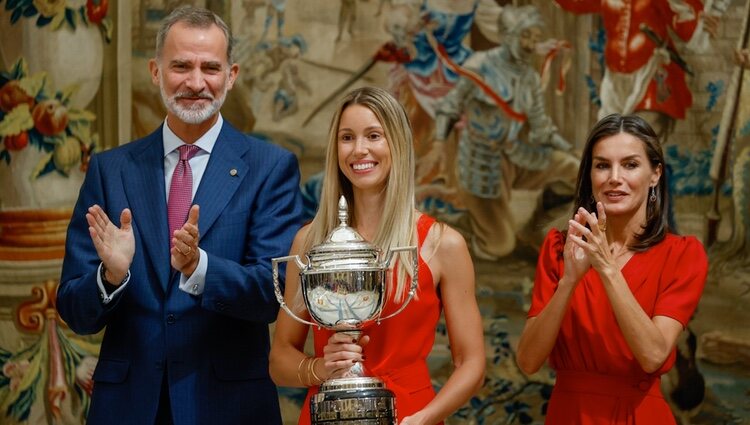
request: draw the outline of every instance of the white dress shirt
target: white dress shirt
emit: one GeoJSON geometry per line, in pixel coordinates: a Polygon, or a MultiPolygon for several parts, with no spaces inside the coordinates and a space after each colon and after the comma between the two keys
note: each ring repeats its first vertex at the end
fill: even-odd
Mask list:
{"type": "MultiPolygon", "coordinates": [[[[192,144],[202,149],[189,160],[193,178],[192,191],[192,197],[194,198],[208,163],[210,156],[223,124],[223,117],[219,114],[217,121],[207,132],[192,144]]],[[[173,173],[179,161],[179,155],[178,148],[185,143],[171,130],[165,120],[162,130],[164,153],[165,198],[168,203],[169,191],[173,173]]],[[[182,273],[180,277],[179,289],[195,296],[203,294],[207,269],[208,257],[205,251],[199,247],[199,261],[194,273],[188,278],[182,273]]],[[[101,279],[101,273],[97,273],[97,282],[103,303],[107,304],[118,294],[123,290],[130,280],[128,270],[128,276],[114,292],[108,295],[101,279]]],[[[170,241],[173,235],[169,235],[170,241]]],[[[100,271],[102,266],[100,263],[100,271]]]]}

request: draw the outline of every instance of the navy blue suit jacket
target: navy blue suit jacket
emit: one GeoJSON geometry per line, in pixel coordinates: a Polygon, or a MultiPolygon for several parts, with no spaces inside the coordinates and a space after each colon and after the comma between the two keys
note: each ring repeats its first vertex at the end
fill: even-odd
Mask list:
{"type": "Polygon", "coordinates": [[[171,273],[161,129],[142,139],[93,156],[68,229],[65,256],[57,300],[58,313],[77,334],[93,334],[106,327],[96,370],[88,424],[154,424],[163,375],[166,367],[173,416],[177,425],[206,424],[273,424],[281,422],[276,389],[268,374],[269,335],[268,324],[275,320],[278,310],[273,288],[271,258],[286,255],[301,221],[301,200],[299,194],[299,168],[294,154],[273,145],[242,134],[225,121],[193,201],[200,206],[200,247],[209,255],[204,294],[195,297],[179,289],[179,273],[171,273]],[[99,204],[117,226],[124,207],[132,210],[136,250],[130,270],[132,277],[127,287],[107,306],[101,302],[95,274],[100,261],[89,235],[85,214],[92,204],[99,204]]]}

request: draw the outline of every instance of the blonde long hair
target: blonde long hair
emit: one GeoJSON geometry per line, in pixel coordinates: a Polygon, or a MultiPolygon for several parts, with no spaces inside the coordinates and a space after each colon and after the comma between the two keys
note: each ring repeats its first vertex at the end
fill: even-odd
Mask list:
{"type": "MultiPolygon", "coordinates": [[[[391,248],[408,246],[417,244],[415,233],[415,158],[411,124],[402,105],[390,94],[385,90],[377,87],[362,87],[349,92],[340,102],[330,124],[326,158],[325,172],[319,208],[312,222],[304,244],[304,252],[324,241],[328,234],[340,223],[337,216],[339,195],[344,195],[349,206],[349,225],[356,228],[355,213],[358,206],[354,202],[352,184],[338,168],[338,130],[343,110],[352,105],[363,105],[374,113],[384,130],[392,158],[392,164],[385,189],[385,203],[373,243],[384,252],[388,252],[391,248]]],[[[411,259],[409,253],[398,253],[399,264],[395,289],[391,279],[389,289],[395,290],[395,300],[400,301],[404,296],[407,274],[411,275],[411,259]]]]}

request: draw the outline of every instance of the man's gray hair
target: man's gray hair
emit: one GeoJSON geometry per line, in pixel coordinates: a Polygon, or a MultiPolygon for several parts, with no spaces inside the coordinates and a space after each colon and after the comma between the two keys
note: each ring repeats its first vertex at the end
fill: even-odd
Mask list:
{"type": "Polygon", "coordinates": [[[156,37],[156,45],[155,58],[160,59],[166,37],[172,26],[179,22],[185,23],[188,27],[195,28],[208,28],[213,25],[218,26],[224,34],[227,41],[227,61],[231,66],[234,62],[232,53],[235,42],[231,30],[228,26],[218,15],[207,9],[186,5],[178,8],[174,10],[163,20],[156,37]]]}

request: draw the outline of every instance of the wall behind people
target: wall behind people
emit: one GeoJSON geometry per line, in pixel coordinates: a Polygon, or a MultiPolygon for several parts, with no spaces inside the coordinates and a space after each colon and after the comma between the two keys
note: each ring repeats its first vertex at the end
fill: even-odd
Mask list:
{"type": "MultiPolygon", "coordinates": [[[[180,1],[141,1],[113,3],[69,0],[31,14],[30,1],[0,2],[0,72],[0,341],[0,424],[10,420],[31,424],[80,422],[88,402],[99,339],[74,336],[56,314],[54,304],[64,233],[89,152],[108,148],[151,132],[167,115],[146,70],[158,23],[180,1]],[[87,96],[64,93],[71,84],[56,75],[96,55],[74,43],[75,53],[62,54],[61,64],[30,57],[42,50],[38,42],[27,46],[20,30],[47,37],[71,30],[69,20],[75,20],[77,32],[90,27],[89,38],[101,42],[101,78],[93,67],[78,71],[79,76],[96,77],[87,96]],[[20,51],[29,56],[18,62],[20,51]]],[[[507,42],[496,22],[507,1],[483,0],[446,1],[223,0],[191,2],[212,8],[235,29],[240,76],[221,112],[237,127],[289,148],[299,156],[309,214],[314,212],[328,124],[338,94],[360,85],[381,85],[396,94],[409,111],[414,126],[417,153],[423,160],[435,144],[435,108],[461,78],[471,78],[472,57],[507,42]]],[[[663,386],[676,414],[697,425],[750,420],[744,397],[750,387],[747,318],[750,277],[750,253],[747,185],[742,173],[748,166],[748,99],[730,85],[735,66],[733,55],[747,10],[747,0],[735,0],[723,14],[709,52],[695,52],[674,36],[675,55],[692,69],[686,80],[693,101],[682,118],[668,122],[664,147],[671,173],[675,224],[680,233],[697,235],[708,248],[712,269],[703,299],[680,345],[685,367],[677,367],[663,386]],[[729,144],[718,143],[722,116],[730,100],[739,98],[729,144]],[[710,173],[713,158],[724,158],[720,181],[714,185],[710,173]],[[686,391],[685,382],[704,382],[686,391]]],[[[487,383],[472,402],[454,415],[451,423],[469,423],[481,417],[485,423],[503,423],[513,416],[520,423],[540,422],[554,377],[547,368],[528,378],[515,367],[514,348],[528,307],[537,250],[534,238],[554,223],[554,217],[544,217],[529,230],[528,222],[542,212],[566,205],[565,192],[552,187],[517,184],[511,188],[512,234],[487,236],[514,239],[513,250],[494,259],[475,256],[478,291],[484,321],[488,361],[487,383]]],[[[602,56],[607,31],[599,13],[576,15],[544,0],[514,2],[537,6],[543,20],[541,53],[532,57],[531,66],[542,75],[545,114],[575,155],[601,106],[600,89],[606,63],[602,56]]],[[[422,168],[418,176],[420,208],[455,226],[471,241],[470,210],[459,195],[461,134],[472,129],[470,119],[459,120],[444,142],[448,160],[443,170],[422,168]]],[[[438,388],[450,372],[448,339],[440,327],[430,362],[438,388]]],[[[290,389],[280,390],[285,418],[296,418],[303,394],[290,389]]],[[[503,81],[492,79],[481,90],[498,91],[503,81]]],[[[530,140],[529,127],[522,127],[518,140],[530,140]]],[[[496,102],[487,91],[485,102],[496,102]]],[[[88,89],[80,83],[74,93],[88,89]]]]}

